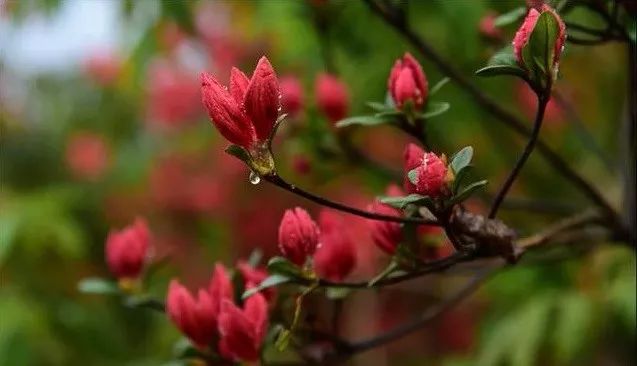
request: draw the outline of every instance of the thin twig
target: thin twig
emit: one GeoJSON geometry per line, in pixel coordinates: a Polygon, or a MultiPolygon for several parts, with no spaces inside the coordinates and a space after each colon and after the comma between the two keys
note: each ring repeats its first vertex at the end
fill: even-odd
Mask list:
{"type": "Polygon", "coordinates": [[[415,331],[425,326],[445,312],[449,310],[476,291],[489,277],[499,267],[486,269],[479,273],[470,281],[458,291],[451,296],[425,311],[422,315],[413,321],[397,327],[391,330],[377,336],[350,344],[347,350],[347,357],[359,353],[390,343],[399,339],[406,335],[415,331]]]}
{"type": "Polygon", "coordinates": [[[518,175],[531,154],[537,141],[544,117],[544,114],[550,97],[538,95],[538,108],[532,133],[524,150],[505,182],[496,196],[489,212],[488,218],[493,219],[496,215],[501,204],[518,175]]]}
{"type": "Polygon", "coordinates": [[[263,179],[277,186],[297,195],[321,205],[354,215],[374,220],[416,224],[425,225],[431,225],[440,226],[440,223],[436,220],[414,217],[403,217],[379,214],[338,203],[304,190],[286,181],[275,173],[269,175],[263,176],[263,179]]]}
{"type": "Polygon", "coordinates": [[[581,140],[585,143],[590,150],[593,151],[604,164],[609,172],[614,172],[614,167],[612,161],[598,144],[593,136],[582,121],[572,103],[559,92],[554,89],[552,93],[553,99],[556,103],[566,114],[568,119],[574,127],[581,140]]]}

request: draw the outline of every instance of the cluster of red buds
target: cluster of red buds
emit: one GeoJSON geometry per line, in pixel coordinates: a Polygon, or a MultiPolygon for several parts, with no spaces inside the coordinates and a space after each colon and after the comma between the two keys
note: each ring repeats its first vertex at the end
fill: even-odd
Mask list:
{"type": "MultiPolygon", "coordinates": [[[[321,279],[342,284],[356,267],[358,260],[354,244],[346,233],[346,222],[330,219],[324,210],[317,223],[304,208],[296,207],[285,212],[278,227],[278,246],[283,258],[272,258],[267,272],[242,261],[236,267],[243,281],[241,299],[236,298],[233,282],[223,264],[216,264],[208,286],[191,292],[176,279],[171,280],[167,293],[165,309],[168,317],[203,355],[215,355],[232,362],[253,362],[259,359],[268,327],[268,301],[275,300],[274,285],[298,279],[304,285],[318,286],[321,279]]],[[[222,136],[234,145],[228,151],[242,160],[257,174],[286,183],[277,175],[270,145],[282,116],[281,100],[286,113],[297,116],[303,106],[303,90],[299,81],[292,77],[285,77],[280,85],[275,72],[267,58],[262,56],[250,78],[237,68],[232,68],[228,87],[222,86],[215,77],[206,73],[201,74],[202,100],[213,123],[222,136]]],[[[377,219],[369,221],[371,239],[376,246],[395,259],[403,256],[401,244],[406,241],[406,222],[419,223],[412,226],[418,235],[433,233],[422,212],[427,210],[436,223],[449,229],[454,207],[487,182],[462,183],[473,154],[472,147],[465,147],[448,159],[445,155],[426,150],[414,144],[405,146],[403,161],[403,187],[389,185],[385,196],[370,204],[363,216],[377,219]]],[[[439,88],[439,84],[430,89],[423,68],[412,55],[406,53],[392,66],[387,83],[388,102],[372,103],[377,112],[374,116],[353,117],[343,120],[348,114],[349,100],[346,85],[332,75],[322,74],[316,79],[315,90],[318,109],[339,128],[352,124],[394,123],[408,132],[424,128],[427,119],[446,110],[445,103],[436,104],[429,99],[439,88]]],[[[513,42],[513,52],[518,68],[512,71],[509,64],[505,73],[524,74],[529,81],[536,82],[540,76],[535,58],[529,56],[534,42],[544,42],[551,46],[548,70],[551,74],[549,84],[554,79],[565,38],[564,24],[552,8],[542,4],[530,9],[513,42]],[[548,29],[549,39],[536,40],[536,29],[539,25],[548,29]]],[[[112,273],[123,283],[138,282],[148,261],[151,236],[145,221],[138,219],[134,224],[120,231],[111,231],[106,242],[106,261],[112,273]]],[[[492,19],[484,27],[493,34],[492,19]]],[[[502,71],[497,64],[485,72],[502,71]]],[[[295,191],[297,187],[289,186],[288,190],[295,191]]]]}
{"type": "MultiPolygon", "coordinates": [[[[176,280],[172,280],[169,286],[166,302],[166,311],[168,316],[178,329],[184,334],[203,352],[213,349],[224,359],[234,361],[256,361],[259,357],[260,351],[266,332],[268,324],[268,304],[263,294],[257,293],[247,298],[241,306],[235,304],[233,286],[224,265],[217,263],[208,287],[198,289],[196,297],[185,287],[176,280]]],[[[246,280],[246,287],[255,285],[246,280]]]]}

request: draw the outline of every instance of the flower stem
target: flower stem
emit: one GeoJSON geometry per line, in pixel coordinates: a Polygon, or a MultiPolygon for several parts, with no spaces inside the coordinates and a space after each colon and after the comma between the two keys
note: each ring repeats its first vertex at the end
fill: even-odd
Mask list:
{"type": "Polygon", "coordinates": [[[500,206],[521,170],[531,154],[532,153],[538,139],[544,116],[547,104],[550,99],[550,94],[548,95],[538,95],[538,107],[535,119],[532,133],[522,154],[498,193],[492,205],[488,218],[493,219],[496,215],[500,206]]]}
{"type": "Polygon", "coordinates": [[[440,223],[436,220],[414,217],[403,217],[379,214],[359,209],[336,202],[327,199],[304,190],[294,185],[289,183],[275,173],[271,173],[271,174],[263,176],[263,179],[273,184],[290,192],[300,196],[318,204],[344,212],[358,216],[374,220],[416,224],[427,225],[433,225],[440,226],[440,223]]]}

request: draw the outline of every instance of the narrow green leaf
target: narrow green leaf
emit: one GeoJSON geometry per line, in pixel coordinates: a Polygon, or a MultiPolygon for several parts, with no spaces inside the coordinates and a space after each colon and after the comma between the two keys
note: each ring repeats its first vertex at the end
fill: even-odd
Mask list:
{"type": "Polygon", "coordinates": [[[429,97],[433,96],[434,95],[439,92],[441,88],[447,84],[450,80],[450,78],[449,77],[445,77],[436,83],[429,91],[429,97]]]}
{"type": "Polygon", "coordinates": [[[408,179],[412,184],[417,185],[418,181],[418,170],[417,168],[409,171],[407,174],[408,179]]]}
{"type": "Polygon", "coordinates": [[[348,126],[355,125],[372,126],[381,124],[387,122],[387,120],[383,118],[375,116],[354,116],[341,120],[336,123],[336,127],[342,128],[348,126]]]}
{"type": "Polygon", "coordinates": [[[427,105],[426,110],[421,116],[421,118],[425,119],[429,119],[444,113],[449,110],[450,106],[450,104],[446,102],[432,102],[430,101],[427,105]]]}
{"type": "Polygon", "coordinates": [[[78,284],[78,290],[83,293],[111,295],[112,294],[119,294],[120,290],[117,284],[113,281],[100,278],[86,278],[81,280],[78,284]]]}
{"type": "Polygon", "coordinates": [[[300,270],[297,266],[285,258],[283,257],[272,257],[268,262],[267,267],[269,274],[278,274],[294,278],[302,277],[300,270]]]}
{"type": "Polygon", "coordinates": [[[394,109],[390,107],[385,104],[378,102],[367,102],[366,105],[376,112],[382,112],[390,110],[394,109]]]}
{"type": "Polygon", "coordinates": [[[454,204],[460,203],[468,198],[477,190],[487,185],[489,181],[485,180],[480,180],[482,181],[475,182],[465,187],[460,193],[456,195],[451,199],[451,203],[454,204]]]}
{"type": "Polygon", "coordinates": [[[454,173],[455,177],[453,182],[452,189],[453,194],[456,195],[463,182],[465,179],[469,174],[472,169],[472,165],[468,165],[458,171],[454,173]]]}
{"type": "Polygon", "coordinates": [[[473,156],[473,149],[470,145],[462,149],[453,156],[450,165],[455,175],[462,170],[462,169],[470,164],[473,156]]]}
{"type": "Polygon", "coordinates": [[[256,293],[268,288],[277,286],[292,281],[292,278],[279,274],[273,274],[268,277],[261,282],[258,286],[248,289],[241,295],[242,299],[246,299],[256,293]]]}
{"type": "Polygon", "coordinates": [[[495,19],[494,24],[497,27],[502,27],[516,22],[526,15],[527,9],[524,5],[523,7],[518,7],[508,12],[504,13],[500,15],[495,19]]]}
{"type": "Polygon", "coordinates": [[[416,194],[410,194],[410,195],[402,197],[387,196],[383,197],[378,197],[380,202],[391,206],[397,208],[401,209],[410,204],[415,204],[420,202],[424,202],[431,199],[429,197],[416,194]]]}
{"type": "Polygon", "coordinates": [[[230,155],[234,156],[247,164],[251,159],[251,158],[247,150],[240,146],[232,144],[225,149],[225,152],[230,155]]]}
{"type": "Polygon", "coordinates": [[[508,45],[493,55],[486,66],[476,71],[476,75],[483,76],[512,75],[524,78],[526,77],[527,72],[519,66],[515,57],[512,46],[508,45]]]}

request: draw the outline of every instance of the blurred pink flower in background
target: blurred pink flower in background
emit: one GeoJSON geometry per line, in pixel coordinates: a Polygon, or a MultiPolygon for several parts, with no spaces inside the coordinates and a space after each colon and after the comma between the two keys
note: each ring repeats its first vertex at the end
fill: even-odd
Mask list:
{"type": "Polygon", "coordinates": [[[326,73],[322,73],[317,76],[315,83],[315,96],[317,105],[320,112],[327,117],[330,122],[334,123],[346,117],[349,109],[349,94],[346,85],[339,79],[335,76],[326,73]]]}
{"type": "MultiPolygon", "coordinates": [[[[516,97],[521,109],[526,117],[530,120],[533,120],[537,111],[537,97],[534,91],[524,82],[517,82],[515,88],[516,97]]],[[[549,101],[546,107],[544,118],[545,125],[556,125],[565,122],[565,114],[563,110],[556,102],[553,97],[549,101]]]]}
{"type": "Polygon", "coordinates": [[[150,233],[146,221],[141,218],[137,218],[133,224],[126,227],[121,230],[111,230],[106,240],[105,251],[106,262],[112,274],[119,279],[135,279],[139,277],[149,256],[150,238],[150,233]]]}
{"type": "Polygon", "coordinates": [[[279,83],[281,94],[281,103],[283,108],[283,112],[288,113],[291,117],[295,117],[302,111],[303,105],[303,87],[300,81],[294,76],[287,75],[281,78],[279,83]]]}
{"type": "Polygon", "coordinates": [[[503,34],[502,30],[495,25],[495,21],[498,15],[494,11],[489,11],[481,18],[478,27],[480,34],[484,37],[491,40],[500,40],[503,38],[503,34]]]}
{"type": "Polygon", "coordinates": [[[155,63],[151,66],[148,79],[147,94],[148,121],[151,127],[161,129],[172,129],[193,122],[203,111],[200,104],[200,94],[199,83],[196,76],[184,70],[172,63],[163,60],[155,63]]]}
{"type": "Polygon", "coordinates": [[[80,179],[93,181],[102,177],[109,166],[111,153],[109,147],[103,137],[97,134],[90,132],[77,132],[72,135],[67,143],[65,155],[67,165],[75,177],[80,179]]]}
{"type": "Polygon", "coordinates": [[[83,62],[83,67],[85,72],[88,77],[99,85],[105,87],[112,86],[117,82],[122,70],[122,60],[112,51],[101,50],[92,52],[83,62]]]}

